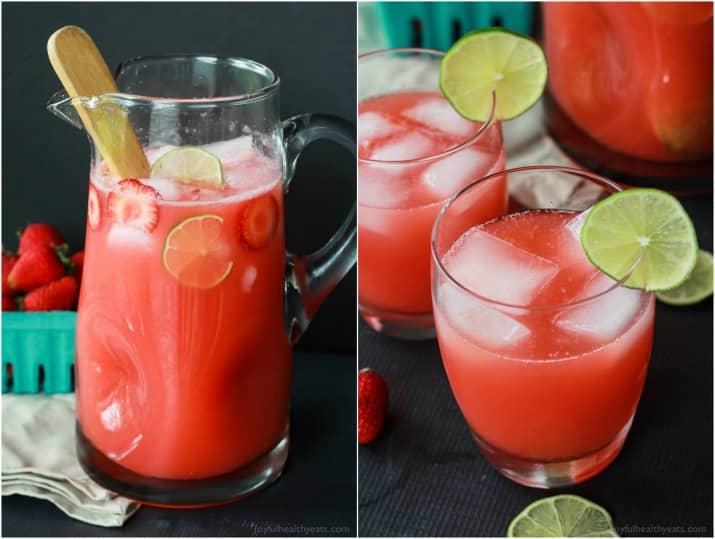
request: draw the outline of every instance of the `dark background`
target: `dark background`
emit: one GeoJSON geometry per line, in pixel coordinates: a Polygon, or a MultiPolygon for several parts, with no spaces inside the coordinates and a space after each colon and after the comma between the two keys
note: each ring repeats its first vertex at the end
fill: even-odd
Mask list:
{"type": "MultiPolygon", "coordinates": [[[[356,105],[356,5],[352,3],[30,3],[5,3],[2,7],[2,114],[2,244],[13,250],[17,244],[16,231],[29,222],[42,221],[59,226],[71,248],[79,250],[84,240],[90,147],[84,134],[47,112],[45,105],[51,94],[61,86],[47,59],[46,41],[55,30],[67,24],[82,26],[94,39],[112,71],[122,60],[146,54],[183,52],[246,57],[270,66],[281,78],[281,108],[283,118],[308,111],[337,115],[355,123],[356,105]]],[[[356,198],[355,158],[332,143],[318,142],[305,152],[288,196],[286,220],[288,249],[304,254],[321,246],[338,226],[356,198]]],[[[350,352],[356,349],[356,278],[354,268],[323,306],[299,345],[304,350],[350,352]]]]}

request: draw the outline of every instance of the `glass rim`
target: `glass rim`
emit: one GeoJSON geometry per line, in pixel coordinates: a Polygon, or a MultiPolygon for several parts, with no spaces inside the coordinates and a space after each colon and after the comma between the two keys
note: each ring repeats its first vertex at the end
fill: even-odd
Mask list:
{"type": "MultiPolygon", "coordinates": [[[[474,143],[480,138],[482,134],[499,122],[495,119],[496,101],[496,94],[493,90],[492,95],[492,101],[488,120],[482,123],[477,132],[470,136],[462,142],[443,151],[438,153],[419,158],[403,160],[378,160],[360,157],[358,148],[358,162],[370,165],[408,165],[424,163],[440,159],[457,152],[474,143]]],[[[406,53],[417,53],[443,57],[446,53],[436,49],[408,47],[382,49],[371,51],[358,55],[358,80],[359,78],[359,66],[361,61],[376,56],[380,56],[385,54],[406,53]]],[[[360,101],[358,98],[358,105],[360,101]]]]}
{"type": "MultiPolygon", "coordinates": [[[[533,306],[513,304],[499,301],[477,293],[465,286],[448,271],[437,252],[437,235],[443,218],[453,203],[468,191],[480,184],[500,176],[531,171],[549,171],[563,173],[581,177],[610,188],[616,193],[624,190],[613,181],[591,172],[580,168],[556,165],[529,165],[499,171],[472,182],[453,195],[444,203],[437,216],[433,225],[430,242],[430,247],[432,258],[440,272],[446,276],[449,282],[478,301],[503,309],[518,310],[524,312],[537,312],[563,310],[588,303],[609,293],[625,284],[641,262],[644,255],[639,256],[625,276],[617,280],[603,272],[600,272],[612,279],[614,283],[598,293],[577,300],[559,304],[539,305],[533,306]]],[[[651,294],[644,290],[636,289],[645,294],[651,294]]],[[[595,270],[602,271],[595,266],[594,266],[595,270]]]]}
{"type": "MultiPolygon", "coordinates": [[[[223,56],[208,54],[179,53],[175,54],[162,54],[137,56],[123,61],[119,64],[112,74],[115,81],[124,69],[133,64],[144,61],[189,60],[196,60],[214,64],[225,63],[237,68],[244,69],[248,67],[256,68],[254,72],[262,72],[266,75],[267,83],[259,89],[242,94],[216,97],[198,98],[178,98],[151,96],[122,92],[113,92],[102,94],[101,97],[138,104],[146,104],[171,105],[176,104],[200,107],[211,107],[219,104],[240,103],[256,101],[274,94],[278,89],[280,82],[280,78],[272,69],[261,63],[251,59],[241,57],[223,56]]],[[[81,96],[73,99],[79,99],[98,96],[81,96]]]]}

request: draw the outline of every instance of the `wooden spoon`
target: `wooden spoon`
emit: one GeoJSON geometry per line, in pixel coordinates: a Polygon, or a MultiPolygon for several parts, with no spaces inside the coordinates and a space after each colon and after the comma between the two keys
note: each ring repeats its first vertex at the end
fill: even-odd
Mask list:
{"type": "MultiPolygon", "coordinates": [[[[52,66],[70,97],[89,97],[118,92],[116,84],[101,54],[90,36],[81,28],[74,26],[65,26],[54,33],[48,40],[47,47],[48,55],[52,66]]],[[[122,178],[148,178],[150,168],[144,152],[124,109],[109,99],[92,107],[79,102],[74,104],[82,122],[114,176],[122,178]]]]}

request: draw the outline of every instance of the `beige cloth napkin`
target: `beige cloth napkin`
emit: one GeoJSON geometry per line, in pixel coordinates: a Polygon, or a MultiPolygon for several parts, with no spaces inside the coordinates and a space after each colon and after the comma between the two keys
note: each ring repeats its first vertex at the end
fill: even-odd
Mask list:
{"type": "MultiPolygon", "coordinates": [[[[564,154],[555,142],[547,133],[544,127],[545,123],[543,104],[541,100],[521,117],[502,123],[507,159],[507,169],[531,165],[557,165],[578,168],[583,168],[564,154]]],[[[584,181],[576,177],[570,177],[545,171],[540,171],[532,174],[523,174],[518,177],[511,177],[509,183],[510,195],[525,207],[548,208],[568,208],[574,210],[586,208],[592,205],[602,193],[601,188],[593,183],[584,181]]]]}
{"type": "Polygon", "coordinates": [[[110,492],[93,482],[81,468],[75,450],[75,404],[74,395],[17,395],[7,394],[2,396],[2,495],[20,494],[50,501],[69,516],[94,525],[109,527],[120,526],[138,510],[139,504],[110,492]]]}

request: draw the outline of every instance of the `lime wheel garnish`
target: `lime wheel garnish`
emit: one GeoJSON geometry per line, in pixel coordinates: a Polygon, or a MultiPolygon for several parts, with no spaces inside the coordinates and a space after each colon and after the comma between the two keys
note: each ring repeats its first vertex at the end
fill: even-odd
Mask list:
{"type": "Polygon", "coordinates": [[[150,177],[170,179],[181,182],[197,184],[216,189],[222,189],[224,185],[223,170],[220,159],[213,154],[199,147],[185,146],[170,151],[161,156],[151,167],[150,177]]]}
{"type": "Polygon", "coordinates": [[[166,237],[162,256],[165,269],[180,282],[189,287],[207,289],[215,287],[228,277],[233,267],[232,252],[228,234],[224,226],[224,221],[221,216],[213,214],[201,214],[183,220],[173,227],[166,237]]]}
{"type": "Polygon", "coordinates": [[[460,115],[470,120],[485,122],[489,119],[494,95],[496,100],[494,117],[498,120],[506,120],[519,116],[534,105],[542,95],[547,79],[547,65],[544,52],[534,40],[526,36],[508,30],[492,28],[470,32],[457,41],[443,57],[440,67],[440,87],[446,98],[460,115]]]}

